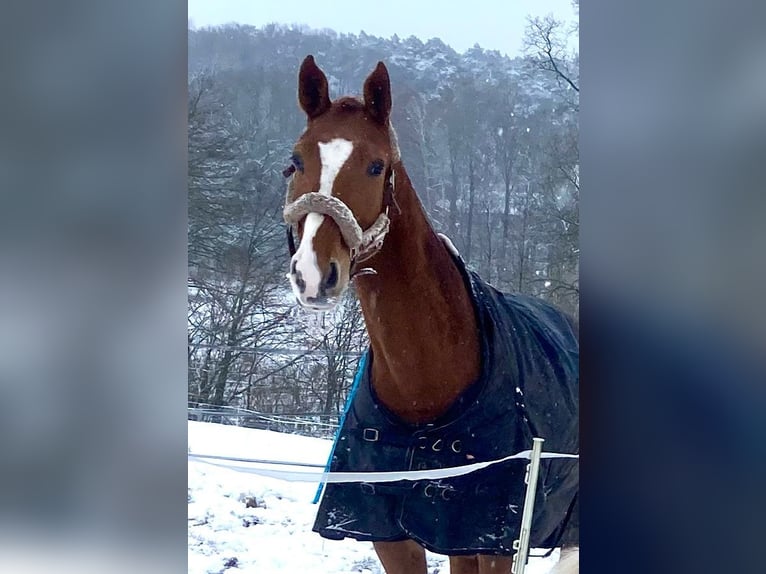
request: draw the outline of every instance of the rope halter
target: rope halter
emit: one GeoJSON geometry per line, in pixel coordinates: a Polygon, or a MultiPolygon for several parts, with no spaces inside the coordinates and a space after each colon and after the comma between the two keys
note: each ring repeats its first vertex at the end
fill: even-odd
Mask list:
{"type": "MultiPolygon", "coordinates": [[[[342,201],[336,197],[313,192],[306,193],[293,201],[294,189],[292,178],[288,183],[287,200],[282,216],[287,224],[288,243],[291,257],[296,253],[293,235],[293,229],[308,213],[316,213],[328,216],[336,223],[350,252],[352,276],[364,272],[372,272],[364,269],[354,274],[353,268],[358,264],[370,258],[380,250],[390,226],[389,211],[391,205],[396,206],[394,195],[394,176],[392,171],[385,184],[383,201],[384,209],[373,224],[366,230],[362,229],[350,208],[342,201]]],[[[295,170],[293,165],[282,172],[287,177],[291,177],[295,170]]]]}

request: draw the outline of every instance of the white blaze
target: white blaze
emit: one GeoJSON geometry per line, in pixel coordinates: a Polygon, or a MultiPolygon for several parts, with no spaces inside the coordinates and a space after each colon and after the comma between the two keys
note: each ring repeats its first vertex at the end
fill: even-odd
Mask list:
{"type": "MultiPolygon", "coordinates": [[[[305,291],[301,294],[293,275],[290,275],[291,285],[296,296],[303,300],[308,297],[317,297],[320,289],[322,278],[313,244],[314,238],[324,219],[324,215],[310,212],[306,217],[302,237],[299,248],[293,257],[296,269],[305,283],[305,291]]],[[[334,182],[340,170],[350,156],[353,150],[353,144],[348,140],[337,138],[325,143],[319,143],[319,148],[321,167],[319,193],[328,196],[332,195],[334,182]]]]}
{"type": "Polygon", "coordinates": [[[320,177],[320,186],[319,193],[329,196],[332,194],[332,190],[335,178],[342,167],[350,156],[353,150],[353,144],[347,140],[338,138],[326,143],[319,143],[320,159],[322,167],[320,177]]]}

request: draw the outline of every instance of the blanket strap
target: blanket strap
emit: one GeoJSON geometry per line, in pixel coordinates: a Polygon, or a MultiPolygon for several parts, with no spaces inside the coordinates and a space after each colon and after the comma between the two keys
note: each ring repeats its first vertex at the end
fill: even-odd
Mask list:
{"type": "MultiPolygon", "coordinates": [[[[335,452],[346,417],[351,407],[352,402],[357,391],[366,368],[368,357],[370,351],[369,348],[362,356],[359,362],[353,383],[348,396],[344,410],[339,423],[325,468],[325,473],[330,472],[332,460],[335,452]]],[[[313,502],[313,504],[317,504],[321,497],[324,487],[324,482],[319,483],[313,502]]]]}

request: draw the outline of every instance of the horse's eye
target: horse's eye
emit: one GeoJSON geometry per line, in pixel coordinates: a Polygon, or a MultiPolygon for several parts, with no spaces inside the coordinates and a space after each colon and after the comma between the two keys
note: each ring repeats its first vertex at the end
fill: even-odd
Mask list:
{"type": "Polygon", "coordinates": [[[380,176],[383,172],[384,166],[384,162],[381,160],[375,160],[369,165],[368,170],[368,174],[371,176],[380,176]]]}
{"type": "Polygon", "coordinates": [[[304,172],[303,171],[304,167],[303,165],[303,161],[300,155],[296,153],[290,157],[292,163],[298,171],[304,172]]]}

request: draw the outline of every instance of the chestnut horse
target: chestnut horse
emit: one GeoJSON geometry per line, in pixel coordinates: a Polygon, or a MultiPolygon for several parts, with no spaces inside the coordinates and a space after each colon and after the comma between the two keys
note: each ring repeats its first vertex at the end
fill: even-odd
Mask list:
{"type": "MultiPolygon", "coordinates": [[[[363,98],[330,99],[327,78],[310,55],[302,63],[299,74],[299,104],[307,116],[307,127],[295,145],[291,165],[285,173],[289,180],[285,220],[297,229],[301,241],[296,251],[290,230],[291,261],[288,276],[299,305],[311,310],[328,310],[334,306],[353,279],[369,335],[372,360],[369,369],[372,392],[381,409],[406,426],[427,425],[448,413],[482,373],[481,325],[453,244],[434,231],[402,164],[394,130],[389,123],[392,101],[388,71],[381,61],[364,82],[363,98]]],[[[378,538],[345,534],[372,542],[387,574],[426,574],[425,546],[404,534],[378,538]]],[[[473,547],[449,558],[451,574],[510,573],[513,552],[469,552],[473,547]]],[[[567,572],[579,571],[577,540],[566,539],[557,569],[568,563],[567,572]]],[[[364,440],[378,440],[376,429],[365,429],[364,440]]],[[[457,452],[457,440],[451,446],[457,452]]]]}

